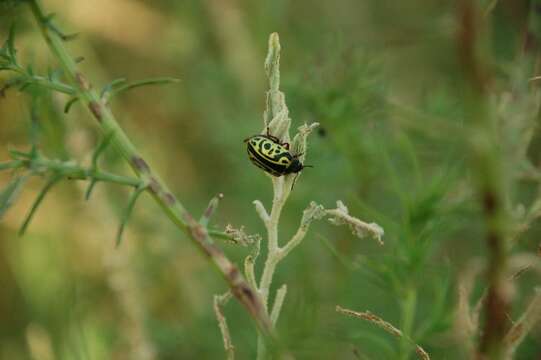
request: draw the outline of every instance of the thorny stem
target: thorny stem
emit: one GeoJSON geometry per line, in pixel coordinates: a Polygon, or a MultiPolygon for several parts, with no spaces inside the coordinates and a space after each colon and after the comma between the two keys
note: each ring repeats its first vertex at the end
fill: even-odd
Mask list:
{"type": "Polygon", "coordinates": [[[138,152],[136,148],[119,125],[110,109],[102,100],[99,95],[86,78],[78,69],[76,63],[66,50],[63,40],[59,34],[51,29],[47,15],[44,11],[39,0],[29,0],[28,3],[42,34],[50,49],[60,63],[70,83],[74,85],[81,101],[96,120],[105,134],[113,133],[112,144],[116,149],[121,154],[143,181],[148,182],[148,190],[159,205],[176,226],[187,234],[207,257],[212,261],[228,283],[234,296],[238,299],[255,321],[263,335],[272,335],[272,328],[270,320],[258,295],[247,283],[237,267],[230,261],[219,247],[215,245],[206,228],[199,223],[182,205],[138,152]]]}
{"type": "Polygon", "coordinates": [[[138,187],[143,183],[140,179],[136,178],[118,175],[106,172],[93,168],[86,168],[69,161],[52,160],[40,155],[39,157],[31,160],[16,160],[1,164],[0,165],[0,170],[7,169],[27,168],[32,170],[35,173],[56,172],[69,179],[80,180],[85,180],[94,179],[92,180],[114,183],[127,186],[138,187]],[[3,167],[4,164],[9,166],[3,167]]]}

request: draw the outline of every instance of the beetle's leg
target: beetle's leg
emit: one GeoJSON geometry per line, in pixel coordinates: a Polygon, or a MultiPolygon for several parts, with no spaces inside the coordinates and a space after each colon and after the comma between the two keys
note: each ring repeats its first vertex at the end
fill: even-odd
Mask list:
{"type": "Polygon", "coordinates": [[[293,180],[290,191],[292,191],[296,183],[298,177],[300,173],[296,173],[296,174],[293,180]]]}

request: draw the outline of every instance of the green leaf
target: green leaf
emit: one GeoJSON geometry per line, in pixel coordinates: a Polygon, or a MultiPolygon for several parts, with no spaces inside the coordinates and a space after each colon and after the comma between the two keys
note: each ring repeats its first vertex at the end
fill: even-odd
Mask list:
{"type": "Polygon", "coordinates": [[[104,137],[100,143],[99,143],[94,152],[92,158],[92,166],[93,168],[97,168],[97,164],[99,157],[107,147],[110,143],[115,134],[113,130],[106,135],[104,137]]]}
{"type": "Polygon", "coordinates": [[[134,190],[130,196],[126,209],[122,217],[121,222],[119,229],[117,233],[116,242],[116,248],[120,245],[122,239],[122,235],[126,224],[131,214],[135,204],[139,196],[146,188],[146,186],[140,186],[134,190]]]}
{"type": "Polygon", "coordinates": [[[85,200],[88,201],[94,188],[98,181],[97,179],[92,178],[87,189],[85,193],[85,200]]]}
{"type": "Polygon", "coordinates": [[[47,73],[47,77],[49,81],[54,82],[58,81],[63,72],[63,70],[62,69],[58,69],[52,70],[54,69],[49,68],[47,73]]]}
{"type": "Polygon", "coordinates": [[[0,170],[13,169],[20,167],[23,163],[23,161],[21,160],[14,160],[12,161],[4,162],[0,163],[0,170]]]}
{"type": "Polygon", "coordinates": [[[27,175],[23,176],[18,176],[14,177],[2,191],[0,194],[0,221],[6,212],[11,206],[14,202],[20,192],[21,189],[28,177],[27,175]]]}
{"type": "Polygon", "coordinates": [[[41,191],[38,196],[34,202],[19,231],[19,235],[23,235],[28,227],[39,206],[48,192],[54,185],[62,179],[63,175],[61,174],[57,174],[52,177],[41,191]]]}
{"type": "Polygon", "coordinates": [[[74,103],[75,103],[80,99],[77,97],[72,97],[66,104],[64,107],[64,113],[68,113],[74,103]]]}
{"type": "Polygon", "coordinates": [[[138,87],[149,85],[159,85],[172,83],[176,83],[180,81],[180,79],[169,77],[160,77],[154,78],[145,79],[124,84],[124,85],[114,88],[108,92],[103,94],[107,100],[119,94],[138,87]]]}
{"type": "Polygon", "coordinates": [[[100,98],[101,96],[102,98],[112,91],[114,87],[121,84],[126,82],[127,80],[124,78],[120,78],[112,81],[103,87],[100,94],[100,98]]]}
{"type": "Polygon", "coordinates": [[[32,155],[33,154],[24,152],[14,149],[8,149],[8,152],[12,158],[17,159],[31,159],[32,155]]]}
{"type": "Polygon", "coordinates": [[[16,25],[12,24],[9,31],[8,37],[6,41],[6,47],[8,54],[10,57],[13,63],[17,63],[16,58],[16,50],[14,45],[15,31],[15,26],[16,25]]]}

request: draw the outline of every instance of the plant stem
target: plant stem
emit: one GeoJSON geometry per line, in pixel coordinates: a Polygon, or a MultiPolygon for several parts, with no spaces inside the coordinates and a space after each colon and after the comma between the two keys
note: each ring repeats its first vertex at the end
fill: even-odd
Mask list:
{"type": "Polygon", "coordinates": [[[408,359],[410,353],[412,349],[411,342],[407,340],[412,337],[413,328],[417,301],[417,292],[414,286],[409,286],[406,290],[405,297],[402,304],[402,326],[401,326],[404,337],[401,337],[400,346],[400,358],[404,360],[408,359]]]}
{"type": "Polygon", "coordinates": [[[272,329],[270,320],[256,291],[249,286],[236,266],[230,261],[219,247],[215,245],[206,228],[199,223],[183,206],[138,152],[136,148],[119,125],[110,109],[85,77],[78,69],[76,63],[66,50],[63,40],[58,33],[51,30],[47,15],[44,11],[39,0],[28,0],[28,4],[46,42],[52,52],[60,63],[70,83],[74,85],[81,101],[97,121],[104,134],[113,134],[112,144],[142,179],[149,184],[148,191],[175,225],[191,238],[204,254],[211,259],[228,283],[234,296],[238,299],[255,321],[262,334],[271,335],[272,329]]]}
{"type": "Polygon", "coordinates": [[[281,259],[281,249],[278,243],[278,228],[281,212],[286,201],[289,196],[290,191],[285,184],[284,177],[273,178],[273,183],[274,195],[273,204],[269,220],[266,224],[268,239],[268,252],[267,259],[265,263],[259,287],[259,291],[265,308],[268,314],[268,303],[269,293],[272,282],[272,280],[276,266],[281,259]]]}
{"type": "Polygon", "coordinates": [[[135,187],[140,186],[142,182],[140,179],[136,178],[123,176],[101,171],[101,170],[85,168],[70,162],[56,160],[52,160],[41,157],[31,161],[28,165],[39,167],[48,170],[58,172],[71,179],[85,180],[90,179],[135,187]]]}
{"type": "MultiPolygon", "coordinates": [[[[272,178],[274,195],[271,213],[265,224],[267,230],[268,246],[268,252],[260,282],[258,289],[264,306],[265,312],[269,315],[269,294],[273,276],[277,265],[281,258],[281,250],[278,243],[278,228],[281,212],[286,201],[290,193],[290,189],[283,177],[272,178]]],[[[257,360],[263,360],[266,356],[266,349],[262,338],[258,337],[258,343],[257,360]]],[[[276,313],[276,318],[279,316],[276,313]]]]}
{"type": "Polygon", "coordinates": [[[486,70],[488,66],[481,61],[481,54],[479,50],[480,36],[482,32],[475,20],[478,19],[476,4],[466,0],[462,0],[458,8],[459,20],[458,44],[464,75],[464,104],[470,127],[470,141],[472,164],[472,171],[476,177],[478,197],[482,207],[486,231],[487,263],[487,277],[488,289],[486,301],[484,305],[484,321],[476,356],[479,360],[487,358],[498,360],[503,358],[503,341],[507,328],[509,308],[509,300],[505,287],[505,276],[507,269],[507,244],[509,216],[505,207],[505,181],[499,144],[498,133],[494,127],[495,116],[489,112],[488,99],[489,84],[486,70]]]}

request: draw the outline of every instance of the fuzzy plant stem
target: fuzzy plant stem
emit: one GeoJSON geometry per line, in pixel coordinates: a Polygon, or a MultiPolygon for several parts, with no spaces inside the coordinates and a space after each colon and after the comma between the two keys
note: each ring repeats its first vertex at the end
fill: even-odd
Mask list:
{"type": "Polygon", "coordinates": [[[268,236],[268,253],[261,278],[259,289],[265,309],[268,311],[268,301],[270,288],[275,270],[278,263],[283,257],[283,251],[278,244],[278,228],[281,212],[286,201],[289,196],[290,192],[284,184],[284,179],[282,177],[273,179],[274,198],[271,213],[267,223],[265,224],[268,236]]]}
{"type": "Polygon", "coordinates": [[[113,134],[112,144],[144,182],[148,184],[147,190],[177,227],[186,233],[200,249],[216,266],[227,282],[233,294],[252,316],[261,332],[266,335],[272,335],[272,328],[270,319],[256,291],[249,286],[239,270],[225,255],[221,249],[216,245],[210,236],[206,227],[200,224],[182,205],[159,177],[138,152],[136,148],[119,125],[110,109],[92,86],[85,76],[80,72],[75,61],[69,54],[59,33],[52,30],[51,18],[43,9],[39,0],[28,0],[28,4],[46,42],[52,52],[60,63],[70,83],[75,87],[81,102],[90,112],[97,121],[104,134],[113,134]]]}
{"type": "MultiPolygon", "coordinates": [[[[290,189],[284,186],[284,177],[272,178],[274,194],[271,214],[266,216],[262,216],[267,230],[268,246],[268,252],[258,289],[266,312],[268,314],[268,308],[270,288],[276,267],[278,263],[283,257],[282,250],[279,246],[278,239],[278,228],[281,212],[286,201],[290,193],[290,189]]],[[[258,346],[257,359],[261,360],[265,359],[266,355],[265,345],[261,336],[258,340],[258,346]]],[[[277,320],[279,313],[278,308],[273,315],[277,320]]],[[[263,215],[261,211],[265,211],[263,207],[263,210],[258,210],[260,216],[263,215]]],[[[283,302],[284,293],[281,300],[283,302]]],[[[258,206],[256,202],[256,207],[258,206]]]]}

